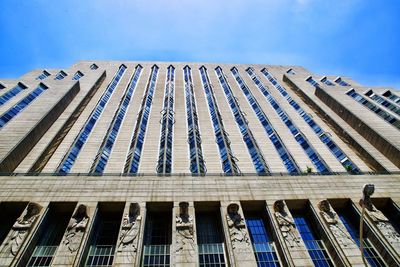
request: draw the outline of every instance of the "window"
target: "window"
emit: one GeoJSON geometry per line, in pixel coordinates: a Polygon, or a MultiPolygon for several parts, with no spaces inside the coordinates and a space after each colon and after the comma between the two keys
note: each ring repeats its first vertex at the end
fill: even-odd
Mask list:
{"type": "Polygon", "coordinates": [[[2,128],[11,120],[17,115],[21,112],[48,88],[47,86],[41,83],[40,82],[39,86],[21,100],[16,104],[0,116],[0,129],[2,128]]]}
{"type": "Polygon", "coordinates": [[[262,153],[248,125],[244,114],[240,108],[236,98],[233,93],[220,67],[217,67],[215,70],[222,88],[228,101],[228,103],[234,116],[236,122],[240,130],[243,139],[246,145],[254,166],[257,173],[269,173],[269,169],[262,153]]]}
{"type": "Polygon", "coordinates": [[[100,202],[95,218],[94,224],[92,228],[88,242],[85,249],[83,258],[84,266],[113,266],[114,257],[123,213],[123,206],[119,207],[104,207],[100,202]]]}
{"type": "Polygon", "coordinates": [[[51,203],[43,221],[42,222],[31,244],[28,246],[33,249],[28,249],[28,255],[24,255],[23,260],[28,258],[28,264],[24,263],[24,266],[50,266],[53,259],[56,253],[58,247],[61,242],[68,224],[69,220],[72,215],[73,209],[73,205],[63,205],[62,209],[53,203],[51,203]]]}
{"type": "Polygon", "coordinates": [[[200,267],[215,267],[213,266],[223,267],[227,266],[225,254],[223,231],[221,225],[220,214],[217,212],[196,212],[196,220],[197,236],[199,259],[200,267]]]}
{"type": "Polygon", "coordinates": [[[276,267],[280,266],[279,260],[276,252],[275,245],[273,241],[270,233],[265,226],[264,220],[260,214],[256,213],[245,214],[246,223],[250,236],[252,244],[258,267],[271,266],[271,267],[276,266],[276,267]]]}
{"type": "Polygon", "coordinates": [[[128,108],[142,70],[142,66],[138,65],[135,70],[130,82],[126,89],[124,96],[121,100],[118,108],[114,115],[113,119],[107,131],[107,133],[92,165],[90,172],[99,173],[103,173],[106,166],[114,144],[128,108]]]}
{"type": "Polygon", "coordinates": [[[89,136],[95,125],[100,117],[119,82],[124,74],[126,69],[126,65],[121,65],[112,80],[103,93],[100,99],[77,136],[58,168],[58,173],[69,173],[82,148],[87,140],[89,136]]]}
{"type": "MultiPolygon", "coordinates": [[[[359,228],[359,222],[360,218],[351,213],[348,209],[338,210],[338,214],[345,227],[354,241],[355,241],[358,247],[360,246],[359,231],[358,226],[359,228]]],[[[375,249],[371,244],[368,237],[364,232],[363,236],[364,248],[364,255],[369,264],[374,267],[377,266],[387,266],[383,261],[381,257],[375,249]]]]}
{"type": "MultiPolygon", "coordinates": [[[[287,114],[281,107],[275,99],[269,92],[266,86],[264,85],[256,74],[253,68],[248,68],[246,71],[253,81],[258,87],[273,108],[281,119],[289,129],[291,133],[299,144],[303,149],[306,153],[316,168],[318,172],[326,173],[330,171],[327,165],[319,155],[317,151],[313,148],[309,142],[297,127],[292,121],[287,114]]],[[[275,85],[278,82],[274,81],[275,85]]]]}
{"type": "Polygon", "coordinates": [[[154,93],[158,74],[159,67],[153,64],[152,70],[146,90],[141,104],[141,108],[137,118],[134,133],[132,138],[130,148],[127,157],[124,169],[124,173],[136,174],[138,171],[140,161],[141,153],[144,141],[152,103],[154,93]]]}
{"type": "Polygon", "coordinates": [[[77,71],[74,75],[72,79],[73,80],[78,80],[85,75],[81,72],[79,71],[77,71]]]}
{"type": "Polygon", "coordinates": [[[59,71],[61,72],[57,73],[54,79],[55,80],[60,80],[64,79],[67,75],[68,74],[63,71],[59,71]]]}
{"type": "Polygon", "coordinates": [[[206,68],[203,65],[200,69],[201,78],[208,105],[211,118],[214,130],[216,140],[219,150],[222,163],[222,168],[224,173],[233,174],[239,174],[240,170],[236,164],[236,159],[234,156],[230,146],[230,142],[227,134],[225,131],[221,116],[215,99],[212,87],[209,82],[208,76],[206,68]]]}
{"type": "Polygon", "coordinates": [[[326,85],[330,86],[334,86],[334,82],[333,84],[329,79],[326,78],[328,77],[323,77],[321,80],[321,82],[325,84],[326,85]]]}
{"type": "Polygon", "coordinates": [[[99,69],[98,68],[98,66],[94,63],[90,65],[90,69],[93,70],[99,69]]]}
{"type": "Polygon", "coordinates": [[[350,84],[349,84],[343,80],[339,77],[335,80],[336,83],[342,86],[350,86],[350,84]]]}
{"type": "Polygon", "coordinates": [[[172,243],[172,224],[172,217],[171,212],[167,212],[163,211],[159,212],[149,211],[148,210],[146,218],[145,230],[143,244],[143,248],[142,267],[148,267],[153,266],[166,267],[170,266],[170,247],[172,243]]]}
{"type": "Polygon", "coordinates": [[[395,94],[393,94],[390,90],[388,91],[387,91],[382,95],[389,99],[396,103],[396,104],[400,104],[400,97],[395,94]]]}
{"type": "Polygon", "coordinates": [[[306,81],[311,84],[311,85],[315,87],[319,86],[318,82],[316,82],[311,76],[307,78],[306,81]]]}
{"type": "Polygon", "coordinates": [[[286,73],[293,75],[294,75],[297,73],[291,68],[287,70],[286,73]]]}
{"type": "Polygon", "coordinates": [[[4,89],[5,87],[0,81],[0,90],[4,89]]]}
{"type": "Polygon", "coordinates": [[[11,99],[17,95],[25,89],[27,88],[27,86],[20,82],[17,85],[2,95],[0,97],[0,106],[4,105],[6,103],[11,99]]]}
{"type": "Polygon", "coordinates": [[[310,256],[315,266],[328,266],[326,267],[334,266],[332,262],[326,249],[323,241],[318,234],[318,232],[314,230],[311,223],[303,213],[292,213],[296,226],[304,242],[310,256]]]}
{"type": "Polygon", "coordinates": [[[250,105],[263,126],[266,133],[273,144],[285,166],[289,173],[298,173],[300,170],[297,164],[294,160],[292,156],[288,151],[283,142],[276,131],[273,127],[268,118],[264,112],[256,99],[243,80],[239,74],[238,70],[236,68],[232,68],[231,71],[237,82],[242,91],[246,97],[250,105]]]}
{"type": "Polygon", "coordinates": [[[345,169],[351,173],[359,173],[360,171],[358,167],[352,162],[333,140],[330,137],[326,138],[323,130],[313,119],[310,114],[304,111],[296,101],[292,99],[292,98],[285,88],[270,74],[266,68],[260,70],[268,80],[280,93],[287,101],[297,112],[303,119],[312,129],[314,133],[318,135],[320,139],[337,159],[342,165],[345,169]],[[345,157],[347,160],[343,160],[345,157]]]}
{"type": "Polygon", "coordinates": [[[398,129],[400,129],[400,121],[392,115],[373,104],[366,99],[366,98],[359,94],[352,88],[352,89],[347,92],[346,94],[367,108],[372,111],[384,120],[386,121],[398,129]]]}
{"type": "Polygon", "coordinates": [[[157,173],[171,173],[172,169],[172,151],[174,115],[174,89],[175,69],[173,66],[169,66],[167,70],[167,78],[165,88],[163,108],[161,112],[162,116],[161,123],[162,124],[161,129],[158,164],[157,165],[157,173]]]}
{"type": "Polygon", "coordinates": [[[45,70],[43,70],[43,72],[35,79],[38,80],[43,80],[47,78],[47,77],[51,75],[50,73],[45,70]]]}
{"type": "Polygon", "coordinates": [[[188,138],[190,161],[190,170],[192,174],[204,173],[206,172],[206,168],[202,152],[200,132],[198,121],[196,103],[193,86],[190,67],[186,66],[184,68],[185,98],[186,102],[187,119],[188,131],[188,138]]]}
{"type": "Polygon", "coordinates": [[[371,90],[364,94],[367,96],[375,102],[385,107],[398,115],[400,115],[400,106],[397,105],[393,103],[381,96],[375,93],[371,90]]]}

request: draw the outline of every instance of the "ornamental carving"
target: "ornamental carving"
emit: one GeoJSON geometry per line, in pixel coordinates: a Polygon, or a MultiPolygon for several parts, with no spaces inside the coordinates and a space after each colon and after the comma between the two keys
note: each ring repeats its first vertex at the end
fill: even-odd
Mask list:
{"type": "Polygon", "coordinates": [[[300,246],[301,240],[301,238],[299,234],[296,230],[295,222],[289,213],[286,208],[285,202],[283,200],[279,200],[274,203],[274,205],[275,217],[278,223],[281,232],[287,244],[291,247],[300,246]]]}
{"type": "Polygon", "coordinates": [[[227,208],[227,214],[226,216],[228,227],[230,239],[232,246],[233,250],[239,247],[243,248],[243,246],[248,246],[250,245],[250,241],[247,232],[244,219],[243,218],[239,213],[239,205],[235,203],[231,203],[227,208]]]}
{"type": "Polygon", "coordinates": [[[128,214],[125,214],[122,224],[118,247],[118,252],[121,252],[125,250],[133,253],[137,251],[138,242],[138,238],[140,230],[142,218],[140,214],[140,205],[137,203],[131,203],[130,205],[128,214]]]}
{"type": "Polygon", "coordinates": [[[89,221],[89,217],[87,214],[87,208],[84,204],[80,204],[71,218],[67,227],[67,232],[66,230],[65,238],[63,242],[68,248],[71,253],[76,252],[79,248],[85,232],[89,221]]]}
{"type": "Polygon", "coordinates": [[[179,202],[179,215],[176,216],[176,253],[180,253],[185,251],[189,253],[190,256],[193,256],[191,252],[195,250],[194,241],[194,226],[193,217],[190,215],[188,210],[189,204],[188,202],[179,202]]]}

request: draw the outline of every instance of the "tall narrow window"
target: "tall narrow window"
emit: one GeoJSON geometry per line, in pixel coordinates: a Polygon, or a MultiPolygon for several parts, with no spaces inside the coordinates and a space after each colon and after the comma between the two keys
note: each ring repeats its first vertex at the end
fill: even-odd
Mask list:
{"type": "Polygon", "coordinates": [[[323,77],[321,80],[321,82],[325,84],[326,85],[330,86],[334,86],[334,82],[333,84],[327,77],[323,77]]]}
{"type": "Polygon", "coordinates": [[[227,266],[227,263],[225,255],[225,248],[224,241],[223,232],[221,224],[220,215],[218,212],[196,212],[196,222],[197,236],[199,259],[200,267],[211,267],[215,266],[222,267],[227,266]]]}
{"type": "Polygon", "coordinates": [[[99,69],[98,68],[98,66],[94,63],[90,65],[90,69],[93,70],[99,69]]]}
{"type": "Polygon", "coordinates": [[[4,105],[6,103],[11,99],[17,95],[25,89],[27,88],[27,86],[20,82],[17,85],[2,95],[0,97],[0,106],[4,105]]]}
{"type": "Polygon", "coordinates": [[[224,173],[231,174],[239,174],[240,171],[236,163],[236,159],[233,154],[232,150],[230,146],[230,141],[224,127],[222,120],[215,97],[213,92],[213,88],[209,82],[208,76],[206,68],[203,65],[200,69],[201,78],[209,109],[210,114],[214,130],[216,140],[219,150],[222,163],[222,168],[224,173]]]}
{"type": "Polygon", "coordinates": [[[43,80],[47,78],[47,77],[51,75],[48,71],[44,70],[36,79],[37,80],[43,80]]]}
{"type": "Polygon", "coordinates": [[[318,135],[321,141],[325,144],[327,148],[336,158],[342,165],[345,169],[351,173],[359,173],[360,171],[358,167],[350,159],[339,147],[332,139],[331,137],[325,134],[323,130],[313,119],[310,114],[304,111],[301,107],[290,95],[287,91],[269,72],[266,68],[260,70],[268,80],[273,86],[287,101],[297,112],[303,119],[312,129],[316,135],[318,135]]]}
{"type": "Polygon", "coordinates": [[[316,81],[315,81],[311,76],[307,78],[306,81],[311,84],[311,85],[315,87],[319,86],[318,82],[316,81]]]}
{"type": "Polygon", "coordinates": [[[67,75],[67,73],[61,70],[59,73],[57,73],[54,79],[55,80],[60,80],[64,79],[67,75]]]}
{"type": "Polygon", "coordinates": [[[146,222],[145,227],[142,263],[141,267],[160,266],[166,267],[170,266],[170,248],[172,241],[172,215],[171,211],[166,212],[166,211],[157,212],[153,211],[148,211],[146,217],[146,222]]]}
{"type": "Polygon", "coordinates": [[[335,80],[336,83],[342,86],[350,86],[350,84],[349,84],[343,80],[339,77],[335,80]]]}
{"type": "Polygon", "coordinates": [[[7,87],[5,86],[0,82],[0,90],[4,89],[5,88],[7,87]]]}
{"type": "Polygon", "coordinates": [[[157,65],[153,65],[152,70],[143,99],[141,104],[141,108],[137,117],[134,133],[131,142],[125,165],[124,170],[125,173],[135,174],[138,172],[141,154],[145,137],[148,122],[152,104],[153,97],[155,89],[158,73],[159,68],[157,65]]]}
{"type": "Polygon", "coordinates": [[[297,73],[291,68],[287,70],[286,73],[293,75],[294,75],[297,73]]]}
{"type": "Polygon", "coordinates": [[[390,110],[398,115],[400,115],[400,106],[397,105],[388,100],[387,100],[383,97],[375,93],[371,90],[364,94],[367,96],[372,100],[377,103],[383,106],[389,110],[390,110]]]}
{"type": "Polygon", "coordinates": [[[252,244],[258,267],[271,266],[280,266],[279,260],[276,251],[275,245],[272,238],[271,233],[269,227],[267,230],[263,217],[260,213],[256,212],[249,213],[245,213],[246,223],[250,236],[252,244]]]}
{"type": "MultiPolygon", "coordinates": [[[[359,216],[350,211],[350,207],[346,207],[345,209],[341,209],[337,210],[338,214],[340,218],[353,240],[356,242],[357,246],[360,246],[359,231],[358,226],[359,228],[359,220],[360,220],[359,216]]],[[[368,236],[364,233],[363,235],[364,255],[369,264],[374,267],[377,266],[386,266],[386,265],[379,254],[370,242],[368,236]]]]}
{"type": "Polygon", "coordinates": [[[297,228],[298,229],[307,249],[310,256],[315,266],[325,266],[329,267],[334,265],[326,249],[323,241],[317,231],[314,230],[313,226],[310,222],[305,214],[300,212],[292,212],[293,217],[297,228]]]}
{"type": "Polygon", "coordinates": [[[79,80],[80,78],[84,76],[84,75],[81,71],[77,71],[74,75],[72,79],[73,80],[79,80]]]}
{"type": "Polygon", "coordinates": [[[172,148],[173,134],[174,114],[174,97],[175,75],[175,69],[173,66],[169,66],[167,70],[167,77],[165,87],[164,99],[163,108],[161,112],[162,116],[161,121],[161,129],[158,160],[157,169],[157,173],[162,174],[171,173],[172,169],[172,148]]]}
{"type": "Polygon", "coordinates": [[[278,115],[288,128],[295,139],[303,149],[319,173],[320,172],[325,173],[330,171],[329,167],[315,149],[311,145],[311,144],[300,130],[294,123],[287,114],[281,107],[275,99],[270,93],[267,87],[264,85],[256,74],[253,68],[248,68],[246,71],[253,81],[258,87],[278,115]]]}
{"type": "Polygon", "coordinates": [[[230,87],[221,68],[217,67],[215,70],[222,88],[228,101],[230,107],[233,114],[238,127],[240,130],[243,139],[246,145],[256,171],[256,172],[261,174],[265,173],[269,173],[269,168],[259,147],[248,125],[247,120],[244,116],[244,114],[240,108],[239,104],[230,87]]]}
{"type": "Polygon", "coordinates": [[[100,99],[77,136],[70,148],[68,152],[64,157],[61,163],[58,168],[58,173],[69,173],[78,156],[80,152],[87,140],[90,134],[105,108],[108,102],[124,74],[126,69],[126,65],[121,65],[116,73],[114,77],[103,93],[100,99]]]}
{"type": "Polygon", "coordinates": [[[59,245],[63,237],[73,211],[74,205],[68,204],[51,203],[47,212],[32,242],[28,245],[27,254],[22,257],[22,262],[25,259],[29,259],[26,265],[27,266],[50,266],[59,245]]]}
{"type": "Polygon", "coordinates": [[[259,104],[257,100],[249,89],[236,68],[234,66],[231,71],[237,82],[247,99],[250,105],[253,109],[261,124],[262,124],[265,131],[271,141],[272,142],[288,172],[292,173],[296,173],[301,172],[297,164],[285,146],[283,142],[266,115],[259,104]]]}
{"type": "Polygon", "coordinates": [[[114,260],[115,250],[118,238],[119,231],[123,213],[123,205],[118,204],[108,205],[104,203],[100,203],[97,210],[94,223],[85,249],[83,258],[84,266],[112,266],[114,260]]]}
{"type": "Polygon", "coordinates": [[[384,120],[395,127],[396,128],[400,130],[400,120],[399,120],[395,117],[387,112],[383,110],[374,104],[370,102],[364,97],[361,94],[357,93],[353,88],[346,93],[346,94],[376,114],[384,120]]]}
{"type": "Polygon", "coordinates": [[[386,97],[391,100],[398,104],[400,104],[400,97],[395,94],[394,94],[389,90],[390,91],[386,91],[383,95],[385,97],[386,97]]]}
{"type": "Polygon", "coordinates": [[[142,67],[141,65],[138,65],[135,70],[130,82],[126,89],[124,96],[121,100],[118,108],[114,115],[113,120],[110,124],[106,136],[103,140],[102,144],[99,149],[95,159],[92,165],[90,172],[99,173],[103,173],[106,166],[112,150],[114,144],[118,135],[121,126],[128,108],[135,89],[141,73],[142,67]]]}
{"type": "Polygon", "coordinates": [[[197,113],[196,102],[193,87],[191,72],[190,66],[184,66],[184,75],[186,107],[187,116],[188,134],[188,138],[190,161],[190,170],[192,174],[204,173],[206,172],[206,168],[202,152],[200,132],[197,113]]]}
{"type": "Polygon", "coordinates": [[[2,128],[11,120],[21,112],[29,105],[48,88],[47,86],[41,83],[40,82],[39,86],[21,100],[16,104],[0,116],[0,129],[2,128]]]}

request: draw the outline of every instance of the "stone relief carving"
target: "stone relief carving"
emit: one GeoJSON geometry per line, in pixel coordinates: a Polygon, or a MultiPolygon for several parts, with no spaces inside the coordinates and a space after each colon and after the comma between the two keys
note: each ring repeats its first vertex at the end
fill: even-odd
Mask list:
{"type": "Polygon", "coordinates": [[[364,202],[366,208],[366,212],[371,219],[377,227],[385,237],[391,244],[395,244],[395,245],[399,250],[400,248],[400,235],[396,230],[387,217],[379,210],[373,205],[371,201],[368,201],[364,202]]]}
{"type": "Polygon", "coordinates": [[[284,201],[283,200],[279,200],[274,203],[274,206],[275,216],[279,225],[282,234],[287,243],[290,247],[300,246],[301,240],[301,238],[299,234],[296,230],[295,224],[293,219],[290,215],[286,209],[286,206],[284,201]]]}
{"type": "Polygon", "coordinates": [[[136,252],[138,244],[138,238],[140,230],[142,218],[140,214],[140,205],[137,203],[131,203],[129,209],[129,213],[124,216],[122,224],[118,247],[118,252],[121,252],[125,250],[128,250],[132,252],[136,252]]]}
{"type": "Polygon", "coordinates": [[[343,225],[339,223],[340,220],[338,216],[334,211],[327,200],[323,200],[318,203],[318,207],[320,211],[320,213],[326,223],[329,227],[332,233],[340,245],[347,246],[350,244],[354,244],[354,243],[351,237],[343,225]]]}
{"type": "Polygon", "coordinates": [[[9,250],[13,256],[16,256],[18,252],[25,240],[36,221],[42,208],[39,204],[30,202],[27,206],[22,216],[18,218],[12,227],[12,232],[10,238],[5,245],[4,248],[9,248],[9,250]]]}
{"type": "Polygon", "coordinates": [[[176,252],[179,253],[184,251],[188,251],[190,256],[193,256],[191,251],[194,251],[194,234],[193,217],[189,214],[188,210],[189,204],[188,202],[179,202],[179,215],[176,216],[176,252]]]}
{"type": "Polygon", "coordinates": [[[71,253],[75,252],[79,249],[82,239],[87,227],[89,221],[89,217],[87,214],[87,208],[84,204],[80,204],[77,209],[71,218],[67,227],[66,235],[65,236],[64,243],[68,248],[71,253]]]}
{"type": "Polygon", "coordinates": [[[238,213],[239,209],[239,205],[235,203],[231,203],[227,208],[227,214],[226,216],[228,227],[230,238],[232,244],[232,248],[235,249],[239,247],[248,246],[250,245],[250,241],[246,230],[245,222],[242,216],[238,213]]]}

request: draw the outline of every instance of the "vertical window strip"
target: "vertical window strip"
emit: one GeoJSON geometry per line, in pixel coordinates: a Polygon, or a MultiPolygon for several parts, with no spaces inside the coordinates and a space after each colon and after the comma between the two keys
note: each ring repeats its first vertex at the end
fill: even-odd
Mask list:
{"type": "Polygon", "coordinates": [[[141,154],[145,137],[146,130],[151,108],[156,83],[159,69],[158,65],[153,65],[152,70],[146,90],[142,102],[140,111],[138,115],[133,136],[127,157],[124,169],[124,173],[136,174],[138,170],[140,161],[141,154]]]}
{"type": "Polygon", "coordinates": [[[252,244],[258,267],[269,266],[274,267],[272,266],[279,267],[280,265],[279,260],[277,256],[273,240],[270,237],[271,235],[267,233],[265,225],[263,219],[259,216],[246,216],[246,223],[250,236],[252,244]]]}
{"type": "Polygon", "coordinates": [[[329,267],[334,266],[330,257],[325,247],[323,240],[320,239],[313,229],[309,221],[306,217],[301,214],[293,214],[293,218],[297,228],[304,242],[310,256],[315,266],[325,266],[329,267]]]}
{"type": "Polygon", "coordinates": [[[103,173],[108,162],[114,144],[116,140],[118,134],[131,100],[138,81],[142,70],[142,66],[138,65],[135,70],[130,83],[127,87],[124,95],[120,102],[119,106],[108,129],[106,136],[103,141],[102,145],[101,145],[91,168],[90,173],[103,173]]]}
{"type": "Polygon", "coordinates": [[[287,114],[281,107],[275,99],[269,92],[267,88],[261,81],[255,73],[253,68],[248,68],[246,71],[249,75],[253,81],[258,87],[274,109],[278,115],[288,128],[295,139],[300,145],[308,156],[318,172],[325,173],[330,172],[329,168],[322,158],[309,142],[304,135],[300,130],[292,121],[287,114]]]}
{"type": "Polygon", "coordinates": [[[57,73],[54,79],[55,80],[60,80],[64,79],[67,75],[68,74],[63,71],[59,71],[61,72],[57,73]]]}
{"type": "Polygon", "coordinates": [[[84,75],[81,71],[77,71],[74,75],[72,79],[73,80],[79,80],[80,78],[84,76],[84,75]]]}
{"type": "Polygon", "coordinates": [[[334,82],[333,84],[329,79],[326,78],[328,77],[325,77],[321,79],[321,82],[325,84],[326,85],[330,86],[334,86],[334,82]]]}
{"type": "MultiPolygon", "coordinates": [[[[375,249],[371,244],[369,239],[367,236],[363,236],[363,245],[364,251],[363,251],[365,258],[371,266],[376,267],[382,266],[387,266],[383,261],[381,257],[375,249]]],[[[339,217],[352,238],[354,240],[358,247],[360,247],[359,231],[358,230],[357,226],[354,224],[354,220],[351,220],[350,216],[343,211],[339,211],[338,213],[339,217]]],[[[355,221],[358,223],[359,219],[355,221]]]]}
{"type": "Polygon", "coordinates": [[[266,68],[260,70],[268,80],[280,93],[287,101],[297,112],[303,119],[312,129],[316,135],[318,135],[319,139],[325,144],[328,149],[336,158],[342,165],[346,170],[352,173],[359,173],[360,171],[354,162],[350,160],[347,156],[332,139],[329,134],[325,133],[321,127],[315,122],[309,114],[302,109],[298,103],[294,100],[283,86],[270,74],[266,68]]]}
{"type": "Polygon", "coordinates": [[[36,79],[37,80],[43,80],[47,78],[47,77],[51,75],[48,71],[44,70],[36,79]]]}
{"type": "Polygon", "coordinates": [[[200,69],[201,78],[203,86],[206,96],[208,104],[210,114],[213,125],[216,140],[219,150],[221,158],[222,164],[223,172],[229,174],[240,174],[240,170],[236,164],[236,160],[230,147],[230,142],[227,134],[225,131],[222,120],[215,98],[211,85],[209,81],[207,71],[203,65],[200,69]]]}
{"type": "Polygon", "coordinates": [[[239,86],[243,92],[258,118],[260,122],[263,126],[265,131],[278,153],[280,157],[288,172],[293,173],[299,173],[300,169],[290,153],[288,151],[282,140],[274,128],[264,112],[258,102],[241,77],[237,69],[234,66],[231,71],[239,86]]]}
{"type": "Polygon", "coordinates": [[[69,173],[82,148],[86,142],[95,125],[100,117],[113,93],[115,90],[126,70],[126,65],[121,65],[112,80],[109,84],[98,102],[74,141],[66,155],[65,155],[58,168],[58,173],[69,173]]]}
{"type": "Polygon", "coordinates": [[[396,103],[396,104],[400,104],[400,97],[394,94],[393,94],[389,91],[384,94],[385,97],[390,99],[396,103]]]}
{"type": "Polygon", "coordinates": [[[188,138],[190,161],[190,170],[192,174],[206,173],[206,168],[205,163],[202,152],[200,131],[199,129],[197,111],[193,86],[191,74],[191,70],[189,66],[185,66],[184,71],[185,93],[187,117],[188,131],[188,138]]]}
{"type": "Polygon", "coordinates": [[[380,108],[374,104],[373,104],[366,99],[366,98],[359,94],[353,89],[350,89],[346,94],[367,108],[372,111],[384,120],[386,121],[395,127],[395,128],[400,129],[400,121],[396,118],[380,108]]]}
{"type": "Polygon", "coordinates": [[[98,66],[94,63],[90,65],[90,69],[93,70],[99,69],[98,68],[98,66]]]}
{"type": "Polygon", "coordinates": [[[0,97],[0,106],[4,105],[6,103],[11,99],[17,95],[25,89],[28,87],[19,82],[17,85],[2,95],[0,97]]]}
{"type": "Polygon", "coordinates": [[[262,153],[248,125],[247,119],[245,117],[240,107],[238,102],[231,89],[221,68],[217,67],[215,70],[222,88],[228,101],[229,105],[234,116],[236,122],[239,128],[243,139],[247,147],[257,173],[261,174],[270,172],[266,162],[262,153]]]}
{"type": "Polygon", "coordinates": [[[315,81],[311,76],[307,78],[306,81],[312,85],[312,86],[316,87],[320,86],[319,85],[317,81],[315,81]]]}
{"type": "Polygon", "coordinates": [[[173,135],[174,113],[174,97],[175,69],[173,66],[169,66],[167,70],[167,78],[165,88],[163,108],[161,112],[162,116],[161,123],[162,124],[161,131],[160,139],[159,156],[157,168],[157,173],[161,174],[166,173],[171,173],[172,169],[172,149],[173,135]]]}
{"type": "Polygon", "coordinates": [[[47,86],[41,83],[40,82],[39,86],[21,100],[16,104],[0,116],[0,129],[2,128],[10,121],[16,116],[20,113],[48,88],[47,86]]]}
{"type": "Polygon", "coordinates": [[[350,86],[350,84],[349,84],[343,80],[339,77],[339,78],[336,79],[335,82],[340,85],[343,86],[350,86]]]}
{"type": "Polygon", "coordinates": [[[372,91],[371,91],[366,94],[366,95],[375,102],[385,107],[398,115],[400,115],[400,107],[379,95],[375,93],[372,91]]]}

